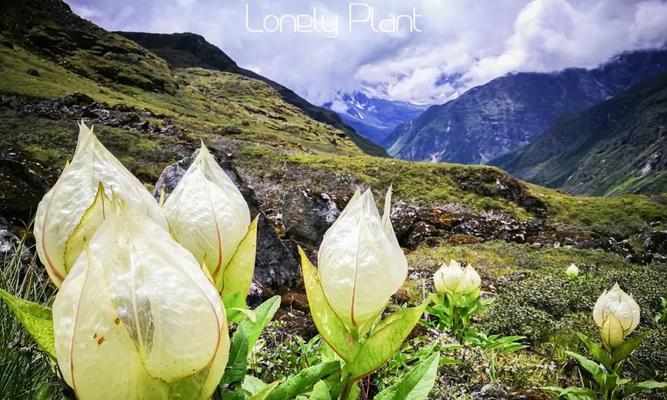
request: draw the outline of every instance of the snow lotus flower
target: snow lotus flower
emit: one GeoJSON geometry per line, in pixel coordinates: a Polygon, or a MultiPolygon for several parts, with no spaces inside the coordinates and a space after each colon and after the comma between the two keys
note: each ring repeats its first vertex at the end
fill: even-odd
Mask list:
{"type": "Polygon", "coordinates": [[[39,203],[36,214],[34,231],[38,255],[53,282],[59,287],[62,282],[83,250],[85,241],[89,240],[104,218],[105,202],[98,202],[96,208],[91,207],[96,197],[108,200],[112,193],[152,219],[157,224],[167,230],[167,222],[161,209],[148,191],[99,141],[87,126],[81,122],[77,146],[73,159],[65,168],[55,184],[39,203]],[[100,192],[100,183],[104,189],[100,192]]]}
{"type": "Polygon", "coordinates": [[[479,293],[481,285],[481,278],[475,269],[469,265],[463,270],[460,263],[452,259],[449,265],[444,264],[438,269],[434,275],[434,282],[437,292],[441,294],[459,294],[466,295],[479,293]]]}
{"type": "Polygon", "coordinates": [[[626,294],[616,283],[611,290],[604,292],[598,299],[594,307],[593,314],[595,322],[601,329],[601,338],[604,345],[610,351],[618,347],[623,341],[638,325],[640,321],[640,308],[631,295],[626,294]]]}
{"type": "Polygon", "coordinates": [[[571,264],[565,271],[567,276],[572,279],[576,278],[579,274],[580,270],[579,269],[575,264],[571,264]]]}
{"type": "Polygon", "coordinates": [[[407,275],[407,261],[395,235],[390,219],[391,187],[386,196],[384,214],[381,218],[376,207],[372,192],[368,190],[362,194],[357,191],[337,220],[325,234],[318,254],[318,271],[324,293],[329,304],[336,314],[350,330],[356,331],[367,322],[372,322],[382,312],[390,298],[402,285],[407,275]]]}
{"type": "Polygon", "coordinates": [[[225,313],[217,291],[204,274],[192,254],[175,242],[168,232],[149,218],[121,202],[115,204],[64,281],[55,299],[53,310],[56,356],[64,379],[73,388],[79,400],[134,399],[209,399],[222,376],[228,357],[229,343],[225,313]]]}
{"type": "MultiPolygon", "coordinates": [[[[164,208],[171,232],[175,239],[195,256],[200,263],[205,265],[219,290],[224,288],[224,273],[243,239],[249,231],[250,213],[248,206],[239,190],[202,143],[199,153],[164,204],[164,208]]],[[[254,266],[254,257],[251,262],[246,263],[251,277],[254,266]]]]}

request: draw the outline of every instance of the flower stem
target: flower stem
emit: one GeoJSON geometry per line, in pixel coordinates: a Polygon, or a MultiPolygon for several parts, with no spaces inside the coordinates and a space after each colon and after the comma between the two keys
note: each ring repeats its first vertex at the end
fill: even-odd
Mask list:
{"type": "Polygon", "coordinates": [[[340,400],[348,400],[349,397],[351,393],[352,388],[354,384],[354,380],[350,378],[349,378],[346,383],[339,399],[340,400]]]}

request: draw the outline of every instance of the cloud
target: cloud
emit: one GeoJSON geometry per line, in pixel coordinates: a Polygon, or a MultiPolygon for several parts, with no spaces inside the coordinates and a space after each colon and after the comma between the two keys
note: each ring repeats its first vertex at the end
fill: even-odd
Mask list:
{"type": "MultiPolygon", "coordinates": [[[[281,0],[151,0],[139,2],[132,0],[67,0],[74,10],[107,29],[158,32],[193,32],[201,34],[228,54],[240,64],[286,85],[313,102],[319,104],[335,99],[338,94],[362,89],[378,97],[420,103],[441,103],[458,95],[467,89],[512,71],[551,71],[569,67],[594,67],[622,51],[662,46],[667,40],[667,2],[655,0],[500,0],[496,1],[424,0],[371,0],[363,1],[315,0],[303,1],[281,0]],[[414,11],[418,12],[417,26],[422,32],[411,32],[405,18],[397,32],[390,34],[376,32],[381,20],[394,15],[411,15],[414,11]],[[351,33],[348,29],[349,4],[367,3],[373,9],[372,22],[355,23],[351,33]],[[282,20],[283,32],[250,32],[246,27],[261,28],[265,20],[273,31],[282,20]],[[297,14],[305,22],[311,21],[310,32],[293,32],[297,14]],[[339,27],[335,36],[332,27],[339,27]]],[[[357,18],[370,17],[366,6],[357,6],[357,18]]],[[[392,23],[385,21],[382,26],[387,27],[392,23]]]]}

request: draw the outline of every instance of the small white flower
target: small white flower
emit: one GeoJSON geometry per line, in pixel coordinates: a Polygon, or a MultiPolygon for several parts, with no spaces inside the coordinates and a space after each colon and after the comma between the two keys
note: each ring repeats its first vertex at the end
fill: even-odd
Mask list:
{"type": "Polygon", "coordinates": [[[579,274],[580,271],[578,267],[573,263],[566,269],[566,275],[570,278],[576,278],[579,274]]]}
{"type": "Polygon", "coordinates": [[[449,265],[444,264],[438,269],[434,275],[434,283],[437,291],[442,294],[448,293],[469,294],[479,291],[481,284],[481,278],[475,269],[469,265],[463,270],[460,263],[452,259],[449,265]]]}
{"type": "Polygon", "coordinates": [[[638,305],[631,295],[626,294],[616,283],[611,290],[604,292],[598,299],[594,307],[593,314],[594,320],[601,330],[601,339],[606,348],[612,350],[619,346],[623,341],[638,325],[640,321],[640,309],[638,305]]]}

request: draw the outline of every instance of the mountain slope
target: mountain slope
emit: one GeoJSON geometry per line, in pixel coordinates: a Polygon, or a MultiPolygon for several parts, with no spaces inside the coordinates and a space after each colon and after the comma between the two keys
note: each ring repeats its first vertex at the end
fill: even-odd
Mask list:
{"type": "Polygon", "coordinates": [[[415,118],[424,111],[426,107],[404,102],[394,101],[370,97],[361,92],[355,92],[351,94],[344,94],[334,101],[324,104],[324,107],[337,111],[343,121],[365,137],[378,144],[382,144],[388,135],[399,125],[407,120],[415,118]]]}
{"type": "MultiPolygon", "coordinates": [[[[148,187],[155,183],[164,167],[190,155],[202,139],[223,164],[246,185],[266,218],[269,233],[272,225],[289,242],[314,226],[322,227],[319,219],[343,208],[356,187],[372,187],[379,196],[392,184],[398,205],[394,223],[403,245],[410,246],[450,239],[454,243],[493,239],[529,241],[546,245],[557,242],[599,247],[597,238],[624,238],[641,233],[648,223],[667,220],[667,206],[646,196],[624,196],[611,199],[574,197],[521,182],[498,169],[489,167],[418,163],[368,156],[341,130],[307,117],[300,109],[286,102],[273,87],[262,81],[232,73],[198,67],[174,68],[148,50],[75,17],[60,0],[32,0],[13,4],[15,11],[0,15],[4,27],[21,25],[34,32],[46,29],[40,21],[49,25],[51,36],[58,39],[42,47],[8,30],[0,30],[0,216],[13,226],[26,226],[46,189],[53,184],[76,147],[76,120],[93,124],[100,140],[148,187]],[[170,90],[132,85],[120,75],[132,69],[146,77],[160,76],[174,83],[170,90]],[[48,53],[62,46],[71,54],[88,51],[77,69],[69,63],[59,63],[48,53]],[[115,53],[139,55],[120,60],[99,55],[95,49],[111,42],[118,43],[115,53]],[[86,32],[86,49],[69,45],[76,32],[86,32]],[[94,64],[106,61],[115,74],[94,74],[94,64]],[[29,27],[20,15],[36,15],[29,27]]],[[[286,264],[269,254],[268,258],[276,268],[286,264]]],[[[318,242],[316,238],[308,242],[312,251],[318,242]]],[[[260,242],[258,254],[267,254],[260,242]]]]}
{"type": "Polygon", "coordinates": [[[7,43],[19,45],[34,53],[58,64],[68,70],[87,78],[107,83],[117,83],[155,92],[163,92],[174,93],[177,85],[167,63],[149,51],[133,42],[122,37],[108,32],[74,14],[64,2],[49,0],[42,1],[34,0],[11,0],[3,2],[3,10],[0,14],[0,29],[7,43]]]}
{"type": "Polygon", "coordinates": [[[299,96],[290,89],[251,71],[241,68],[228,56],[221,50],[205,40],[202,36],[191,33],[184,33],[162,34],[138,32],[114,32],[135,42],[166,60],[172,67],[179,68],[198,67],[237,74],[262,81],[266,83],[277,91],[284,101],[300,109],[312,119],[335,127],[346,132],[353,141],[368,154],[379,156],[387,156],[386,152],[381,148],[368,140],[343,123],[337,114],[324,108],[313,105],[299,96]]]}
{"type": "Polygon", "coordinates": [[[540,135],[533,143],[491,162],[520,178],[551,187],[558,188],[577,194],[607,195],[628,192],[663,193],[667,190],[667,73],[634,86],[621,94],[589,109],[560,119],[540,135]]]}
{"type": "Polygon", "coordinates": [[[480,86],[471,89],[456,99],[442,105],[432,107],[417,118],[406,122],[398,127],[387,140],[385,146],[390,154],[402,159],[457,162],[469,164],[484,163],[527,144],[559,117],[571,112],[582,110],[611,97],[633,84],[652,77],[667,69],[667,50],[639,51],[620,55],[597,69],[570,69],[555,73],[520,73],[507,75],[480,86]]]}

